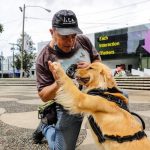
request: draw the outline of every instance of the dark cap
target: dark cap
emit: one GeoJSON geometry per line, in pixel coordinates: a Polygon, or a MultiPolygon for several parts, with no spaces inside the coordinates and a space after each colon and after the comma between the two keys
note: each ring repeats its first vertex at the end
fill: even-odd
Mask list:
{"type": "Polygon", "coordinates": [[[74,12],[70,10],[61,10],[57,12],[54,16],[52,20],[52,27],[55,27],[59,34],[62,35],[78,34],[82,34],[83,32],[81,30],[80,28],[79,30],[78,23],[76,16],[74,12]]]}

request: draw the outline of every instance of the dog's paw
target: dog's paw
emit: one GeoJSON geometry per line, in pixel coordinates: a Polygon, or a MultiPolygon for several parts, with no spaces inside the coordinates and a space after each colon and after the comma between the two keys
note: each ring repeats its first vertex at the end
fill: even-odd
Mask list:
{"type": "Polygon", "coordinates": [[[53,62],[52,65],[53,69],[57,70],[56,71],[60,68],[61,68],[61,67],[60,63],[56,62],[53,62]]]}
{"type": "Polygon", "coordinates": [[[57,77],[54,79],[58,79],[65,75],[65,74],[64,70],[59,62],[54,62],[51,64],[53,72],[57,77]]]}

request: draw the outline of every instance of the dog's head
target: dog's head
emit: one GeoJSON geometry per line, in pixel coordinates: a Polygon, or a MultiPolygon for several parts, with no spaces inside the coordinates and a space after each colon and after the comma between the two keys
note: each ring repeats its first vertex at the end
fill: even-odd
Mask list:
{"type": "Polygon", "coordinates": [[[81,69],[77,69],[76,73],[76,77],[79,83],[82,85],[86,86],[88,88],[96,88],[100,87],[105,89],[115,87],[117,87],[116,81],[114,79],[111,73],[111,70],[105,65],[99,62],[96,62],[91,64],[86,68],[81,69]]]}

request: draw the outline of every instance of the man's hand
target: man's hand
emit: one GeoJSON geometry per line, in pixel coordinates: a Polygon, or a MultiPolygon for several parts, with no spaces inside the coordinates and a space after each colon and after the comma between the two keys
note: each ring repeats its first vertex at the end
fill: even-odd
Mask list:
{"type": "Polygon", "coordinates": [[[53,66],[51,61],[48,61],[49,70],[51,71],[53,76],[55,80],[58,80],[58,77],[56,71],[53,66]]]}
{"type": "Polygon", "coordinates": [[[90,64],[91,63],[87,62],[82,61],[82,62],[77,63],[77,67],[78,69],[81,68],[85,68],[89,66],[90,64]]]}

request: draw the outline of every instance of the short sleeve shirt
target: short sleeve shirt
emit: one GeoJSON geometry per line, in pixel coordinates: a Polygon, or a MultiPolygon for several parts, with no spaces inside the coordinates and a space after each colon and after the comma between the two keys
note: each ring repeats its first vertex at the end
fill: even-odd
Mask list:
{"type": "Polygon", "coordinates": [[[48,67],[48,62],[49,60],[53,62],[56,61],[56,62],[60,62],[64,70],[66,71],[71,64],[75,64],[82,61],[91,62],[92,62],[95,60],[101,60],[100,57],[100,56],[97,51],[93,46],[90,41],[86,36],[80,35],[81,36],[77,36],[76,42],[73,51],[74,51],[73,55],[67,57],[67,53],[65,58],[57,55],[56,50],[50,47],[49,44],[44,47],[38,56],[36,62],[36,73],[37,87],[38,91],[40,91],[45,87],[51,85],[54,81],[54,79],[48,67]]]}

